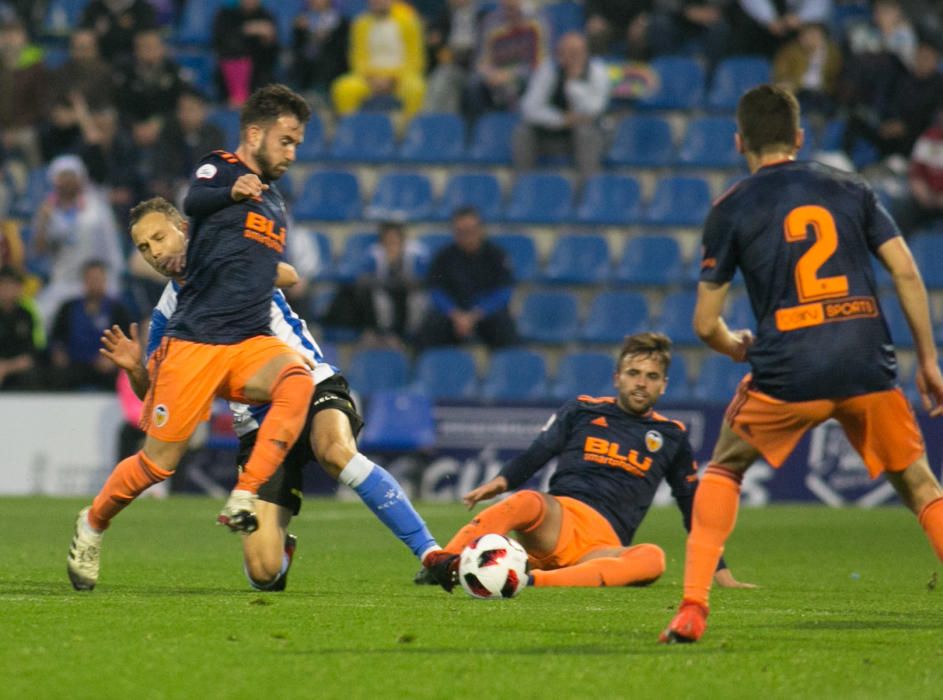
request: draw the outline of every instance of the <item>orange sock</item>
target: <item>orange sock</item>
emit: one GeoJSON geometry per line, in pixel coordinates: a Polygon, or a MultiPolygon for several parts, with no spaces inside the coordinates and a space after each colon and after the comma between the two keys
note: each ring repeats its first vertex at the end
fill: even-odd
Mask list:
{"type": "Polygon", "coordinates": [[[537,570],[532,572],[535,587],[578,587],[621,586],[650,583],[659,578],[665,570],[665,556],[662,548],[652,544],[641,544],[626,549],[619,557],[602,557],[590,560],[571,566],[549,571],[537,570]]]}
{"type": "Polygon", "coordinates": [[[545,513],[545,503],[542,495],[536,491],[525,490],[516,492],[504,500],[487,508],[480,513],[469,523],[458,531],[444,549],[450,553],[459,554],[468,544],[484,534],[492,533],[505,534],[513,530],[528,531],[538,527],[543,521],[545,513]]]}
{"type": "Polygon", "coordinates": [[[147,488],[170,477],[174,472],[164,470],[159,467],[141,451],[123,460],[116,466],[95,498],[88,514],[88,520],[91,526],[98,530],[105,530],[115,516],[147,488]]]}
{"type": "Polygon", "coordinates": [[[918,515],[919,523],[926,533],[935,552],[939,559],[943,560],[943,496],[932,501],[923,508],[918,515]]]}
{"type": "Polygon", "coordinates": [[[236,488],[256,493],[261,485],[271,477],[300,436],[305,424],[314,388],[314,384],[310,373],[302,364],[289,364],[280,373],[273,384],[271,391],[271,406],[260,426],[256,441],[249,458],[239,477],[236,488]]]}
{"type": "Polygon", "coordinates": [[[684,579],[684,600],[707,607],[712,580],[726,540],[734,529],[739,503],[741,474],[711,463],[698,486],[693,506],[692,527],[687,540],[684,579]]]}

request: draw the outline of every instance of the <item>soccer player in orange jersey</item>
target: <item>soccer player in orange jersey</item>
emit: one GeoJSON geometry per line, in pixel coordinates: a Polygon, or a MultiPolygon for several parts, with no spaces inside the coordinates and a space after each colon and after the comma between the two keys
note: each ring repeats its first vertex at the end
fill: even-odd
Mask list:
{"type": "Polygon", "coordinates": [[[752,372],[745,377],[729,407],[714,452],[695,497],[692,528],[687,543],[683,598],[679,612],[660,636],[662,642],[695,642],[705,631],[712,574],[735,523],[743,473],[760,456],[776,468],[783,463],[807,429],[835,417],[874,478],[883,473],[918,519],[939,558],[943,558],[943,490],[929,467],[922,437],[910,404],[897,385],[897,362],[878,300],[870,256],[875,255],[889,271],[915,341],[917,385],[925,408],[934,416],[943,415],[943,382],[933,339],[926,291],[910,252],[894,222],[863,178],[818,164],[795,161],[803,137],[796,98],[780,88],[764,85],[748,91],[738,104],[736,144],[752,172],[717,201],[708,216],[703,232],[703,261],[693,324],[700,338],[714,350],[750,364],[752,372]],[[738,267],[742,272],[758,326],[755,340],[749,331],[730,330],[720,315],[732,279],[738,267]]]}

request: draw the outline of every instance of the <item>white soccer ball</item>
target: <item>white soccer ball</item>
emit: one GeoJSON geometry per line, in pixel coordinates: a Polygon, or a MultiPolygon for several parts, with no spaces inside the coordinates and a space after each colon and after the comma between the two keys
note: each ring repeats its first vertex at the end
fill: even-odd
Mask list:
{"type": "Polygon", "coordinates": [[[491,533],[483,535],[468,545],[461,554],[459,564],[459,579],[463,588],[470,596],[481,599],[498,599],[515,597],[527,584],[527,553],[519,543],[503,535],[491,533]]]}

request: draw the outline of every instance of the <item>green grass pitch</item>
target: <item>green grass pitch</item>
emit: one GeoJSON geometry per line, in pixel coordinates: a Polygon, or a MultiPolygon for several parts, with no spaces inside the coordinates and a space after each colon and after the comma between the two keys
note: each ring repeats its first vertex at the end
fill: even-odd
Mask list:
{"type": "MultiPolygon", "coordinates": [[[[679,514],[673,508],[652,511],[637,540],[661,543],[668,555],[668,572],[649,589],[529,589],[512,601],[480,601],[410,582],[417,567],[409,553],[360,504],[310,499],[291,529],[299,535],[299,548],[286,593],[260,594],[246,589],[237,538],[212,524],[219,503],[198,497],[140,501],[119,516],[104,540],[102,579],[93,593],[72,592],[65,573],[65,557],[79,500],[39,498],[0,498],[0,698],[163,698],[244,700],[254,698],[760,698],[933,698],[943,697],[943,615],[937,563],[915,519],[901,507],[863,511],[791,506],[743,510],[726,554],[737,577],[763,585],[758,591],[715,591],[709,632],[698,645],[665,647],[655,644],[680,595],[683,543],[679,514]]],[[[434,533],[444,542],[468,516],[458,504],[418,504],[434,533]]]]}

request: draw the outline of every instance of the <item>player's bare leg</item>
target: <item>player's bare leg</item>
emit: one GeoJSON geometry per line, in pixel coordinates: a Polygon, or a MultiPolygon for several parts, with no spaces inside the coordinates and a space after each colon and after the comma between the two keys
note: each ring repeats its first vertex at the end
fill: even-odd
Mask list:
{"type": "Polygon", "coordinates": [[[759,451],[739,437],[728,424],[724,421],[711,461],[698,487],[694,502],[691,532],[687,538],[683,597],[678,613],[658,639],[661,643],[696,642],[705,632],[711,584],[726,541],[734,528],[739,505],[740,485],[743,474],[760,455],[759,451]]]}
{"type": "Polygon", "coordinates": [[[938,557],[943,561],[943,489],[930,469],[925,453],[919,459],[900,473],[885,472],[885,476],[895,489],[909,509],[916,514],[921,526],[925,531],[938,557]]]}
{"type": "Polygon", "coordinates": [[[246,575],[251,585],[258,590],[284,590],[288,571],[294,551],[294,539],[286,530],[292,516],[290,509],[260,499],[256,504],[256,512],[258,527],[253,533],[243,535],[244,566],[246,575]]]}

